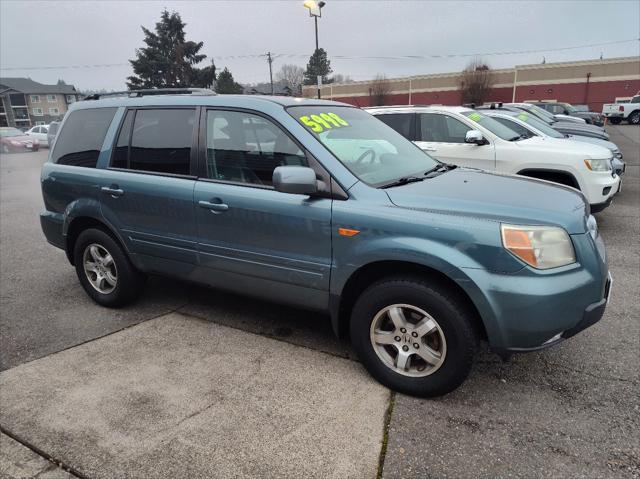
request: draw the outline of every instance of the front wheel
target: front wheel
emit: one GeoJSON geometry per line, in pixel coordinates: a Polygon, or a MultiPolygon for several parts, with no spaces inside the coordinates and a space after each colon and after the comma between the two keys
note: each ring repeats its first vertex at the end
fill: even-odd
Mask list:
{"type": "Polygon", "coordinates": [[[354,305],[350,326],[352,344],[362,362],[371,375],[384,385],[394,390],[415,396],[428,397],[443,395],[457,388],[469,375],[477,343],[477,337],[471,322],[471,315],[458,296],[441,287],[417,278],[393,278],[376,283],[363,292],[354,305]]]}

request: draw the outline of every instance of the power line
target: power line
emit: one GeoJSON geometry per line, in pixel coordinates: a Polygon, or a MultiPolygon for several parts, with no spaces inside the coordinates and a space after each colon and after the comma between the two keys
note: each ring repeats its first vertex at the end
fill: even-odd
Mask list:
{"type": "MultiPolygon", "coordinates": [[[[330,58],[340,60],[416,60],[440,58],[460,58],[494,56],[525,54],[555,52],[634,42],[640,41],[640,38],[621,40],[565,47],[546,49],[511,51],[476,53],[446,54],[410,55],[372,56],[346,55],[331,55],[330,58]]],[[[125,63],[90,64],[70,65],[46,66],[0,67],[0,70],[9,71],[50,70],[75,69],[96,68],[104,68],[130,66],[129,62],[125,63]]],[[[208,57],[216,60],[254,59],[268,57],[268,54],[251,54],[247,55],[213,56],[208,57]]],[[[272,61],[278,58],[308,58],[310,54],[294,53],[281,53],[279,54],[271,54],[272,61]]]]}

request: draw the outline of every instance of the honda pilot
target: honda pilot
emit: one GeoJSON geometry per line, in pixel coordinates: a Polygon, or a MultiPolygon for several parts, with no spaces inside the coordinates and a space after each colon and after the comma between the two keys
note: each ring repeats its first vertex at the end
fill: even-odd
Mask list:
{"type": "Polygon", "coordinates": [[[479,340],[485,340],[501,355],[536,350],[557,344],[599,321],[605,309],[611,285],[603,243],[583,195],[578,190],[530,178],[506,176],[440,163],[385,124],[359,108],[332,101],[278,97],[217,95],[195,90],[164,92],[154,90],[86,100],[70,105],[41,176],[44,205],[40,224],[49,243],[64,250],[84,290],[98,305],[121,308],[141,294],[147,275],[162,275],[327,313],[337,335],[348,335],[364,367],[381,383],[400,392],[421,396],[438,396],[454,390],[468,376],[479,340]]]}

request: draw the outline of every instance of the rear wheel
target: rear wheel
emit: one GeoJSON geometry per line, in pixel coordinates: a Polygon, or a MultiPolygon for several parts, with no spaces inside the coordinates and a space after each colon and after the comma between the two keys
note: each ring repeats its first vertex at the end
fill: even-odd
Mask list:
{"type": "Polygon", "coordinates": [[[637,125],[640,124],[640,111],[635,111],[631,113],[628,118],[628,123],[631,124],[637,125]]]}
{"type": "Polygon", "coordinates": [[[91,228],[82,232],[76,241],[74,249],[74,259],[77,275],[86,293],[97,303],[109,307],[117,307],[125,305],[138,297],[144,285],[145,276],[132,265],[122,248],[111,236],[102,230],[91,228]]]}
{"type": "Polygon", "coordinates": [[[444,288],[432,285],[418,278],[392,278],[376,283],[363,292],[354,305],[350,326],[352,343],[360,359],[371,375],[384,385],[394,390],[412,395],[426,397],[443,395],[457,388],[469,374],[477,342],[471,316],[458,297],[444,288]]]}
{"type": "Polygon", "coordinates": [[[622,119],[618,117],[611,117],[613,118],[609,118],[609,122],[614,125],[617,125],[621,123],[622,121],[622,119]]]}

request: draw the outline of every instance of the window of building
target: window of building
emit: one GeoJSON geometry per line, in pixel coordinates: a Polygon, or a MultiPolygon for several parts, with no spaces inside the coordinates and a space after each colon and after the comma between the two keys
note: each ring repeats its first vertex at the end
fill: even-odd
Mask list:
{"type": "Polygon", "coordinates": [[[307,166],[307,161],[304,152],[274,123],[259,116],[241,112],[209,110],[207,114],[207,167],[208,177],[214,179],[268,186],[272,186],[273,171],[276,167],[288,165],[307,166]]]}
{"type": "Polygon", "coordinates": [[[27,121],[29,120],[29,116],[28,109],[26,108],[13,108],[13,116],[16,121],[27,121]]]}
{"type": "Polygon", "coordinates": [[[76,100],[76,99],[75,95],[66,95],[66,100],[68,104],[74,103],[76,100]]]}
{"type": "Polygon", "coordinates": [[[49,108],[49,115],[58,116],[59,114],[59,109],[57,108],[49,108]]]}
{"type": "MultiPolygon", "coordinates": [[[[190,158],[194,127],[196,122],[195,110],[191,109],[151,109],[136,111],[129,153],[128,168],[135,170],[184,175],[190,175],[190,158]]],[[[123,129],[120,134],[123,138],[118,138],[118,144],[122,146],[126,141],[127,132],[123,129]]]]}
{"type": "MultiPolygon", "coordinates": [[[[46,125],[46,122],[42,121],[36,121],[35,124],[37,126],[42,125],[46,125]]],[[[46,133],[46,129],[42,129],[45,131],[41,131],[46,133]]]]}
{"type": "Polygon", "coordinates": [[[18,106],[27,106],[26,97],[24,94],[10,94],[9,97],[11,106],[13,107],[18,106]]]}
{"type": "Polygon", "coordinates": [[[41,100],[39,95],[30,95],[30,101],[33,103],[39,103],[41,100]]]}
{"type": "Polygon", "coordinates": [[[33,108],[32,110],[32,114],[35,116],[43,116],[43,109],[41,108],[33,108]]]}
{"type": "Polygon", "coordinates": [[[85,167],[95,168],[108,129],[116,112],[116,108],[99,108],[97,109],[84,109],[73,112],[65,122],[64,126],[56,138],[55,146],[52,156],[52,161],[60,164],[85,167]]]}
{"type": "Polygon", "coordinates": [[[48,94],[47,97],[47,101],[50,102],[56,102],[57,100],[56,95],[52,94],[48,94]]]}

